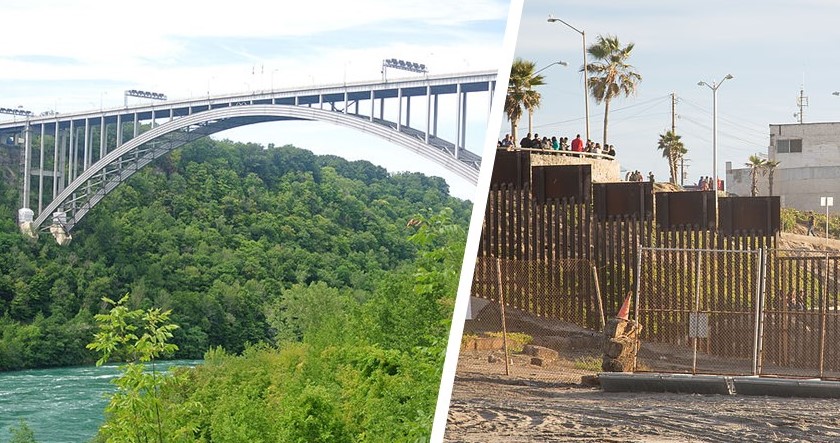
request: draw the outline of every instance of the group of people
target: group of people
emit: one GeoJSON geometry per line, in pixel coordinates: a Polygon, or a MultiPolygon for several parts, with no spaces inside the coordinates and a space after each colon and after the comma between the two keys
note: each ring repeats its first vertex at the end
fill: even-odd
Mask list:
{"type": "MultiPolygon", "coordinates": [[[[634,182],[640,182],[644,181],[644,175],[638,170],[633,171],[628,171],[625,177],[625,181],[634,182]]],[[[655,180],[654,174],[651,170],[648,174],[648,180],[653,183],[655,180]]]]}
{"type": "MultiPolygon", "coordinates": [[[[616,154],[614,146],[605,144],[602,148],[601,143],[595,143],[589,140],[584,143],[579,133],[573,140],[569,141],[568,137],[559,137],[553,136],[550,138],[544,136],[540,137],[537,133],[533,134],[529,133],[520,140],[518,147],[522,149],[538,149],[552,151],[559,151],[580,152],[609,155],[614,158],[616,154]]],[[[504,138],[498,142],[497,147],[500,148],[512,149],[516,147],[515,142],[510,134],[506,134],[504,138]]]]}
{"type": "MultiPolygon", "coordinates": [[[[713,186],[714,178],[706,176],[701,176],[701,177],[698,183],[698,188],[703,191],[707,191],[714,190],[715,187],[713,186]]],[[[720,179],[718,179],[717,190],[723,190],[723,181],[720,179]]]]}

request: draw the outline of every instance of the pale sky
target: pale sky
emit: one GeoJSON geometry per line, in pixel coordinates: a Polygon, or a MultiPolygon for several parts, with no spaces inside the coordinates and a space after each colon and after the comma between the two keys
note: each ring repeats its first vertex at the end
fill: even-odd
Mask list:
{"type": "MultiPolygon", "coordinates": [[[[366,0],[350,2],[318,0],[294,3],[294,7],[254,0],[218,3],[152,0],[128,7],[120,2],[97,0],[11,2],[2,7],[5,35],[15,35],[14,41],[0,47],[0,107],[15,108],[20,106],[37,114],[49,110],[66,112],[123,106],[125,89],[136,89],[163,93],[174,99],[225,93],[381,79],[382,59],[395,58],[426,64],[431,74],[497,69],[509,5],[507,0],[423,1],[366,0]]],[[[438,165],[375,137],[321,122],[281,122],[239,128],[214,136],[244,142],[290,144],[316,152],[372,161],[392,171],[412,170],[446,178],[454,195],[471,199],[475,188],[438,165]]],[[[482,153],[488,109],[470,102],[468,110],[467,149],[482,153]]],[[[389,79],[419,75],[388,69],[389,79]]]]}
{"type": "MultiPolygon", "coordinates": [[[[557,60],[568,61],[568,67],[555,65],[542,72],[548,85],[539,88],[545,102],[534,117],[535,133],[573,137],[578,133],[585,134],[581,35],[559,22],[547,22],[550,13],[585,32],[588,46],[595,42],[598,35],[616,35],[622,43],[636,43],[630,61],[643,78],[635,97],[614,99],[609,115],[608,142],[615,145],[623,169],[653,171],[658,180],[668,180],[667,162],[656,148],[659,135],[671,128],[671,93],[676,93],[676,129],[688,149],[688,181],[695,182],[702,175],[712,176],[712,91],[697,82],[718,83],[728,74],[735,76],[718,87],[718,176],[725,177],[725,162],[730,160],[735,168],[742,167],[751,154],[766,154],[769,141],[769,124],[795,123],[799,92],[803,85],[809,106],[804,109],[804,122],[840,121],[840,98],[831,93],[840,90],[840,60],[838,54],[840,2],[828,0],[784,1],[734,1],[712,0],[700,3],[657,0],[638,1],[576,0],[563,1],[525,0],[516,55],[536,62],[537,70],[557,60]]],[[[590,99],[590,132],[592,140],[601,142],[603,129],[603,108],[590,99]]],[[[519,125],[521,135],[527,132],[527,117],[519,125]]],[[[510,131],[506,118],[500,131],[501,136],[510,131]]]]}

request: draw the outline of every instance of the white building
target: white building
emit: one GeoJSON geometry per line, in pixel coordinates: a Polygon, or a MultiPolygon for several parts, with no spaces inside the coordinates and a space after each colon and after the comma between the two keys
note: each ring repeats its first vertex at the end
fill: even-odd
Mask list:
{"type": "MultiPolygon", "coordinates": [[[[773,195],[781,196],[781,206],[795,208],[800,210],[824,212],[825,208],[820,206],[820,196],[836,197],[840,204],[840,123],[795,123],[791,124],[770,124],[770,141],[766,158],[780,162],[775,169],[773,180],[773,195]]],[[[737,169],[733,169],[732,162],[726,162],[726,183],[728,193],[749,197],[751,185],[750,169],[743,165],[749,160],[746,157],[737,169]]],[[[758,178],[758,195],[764,196],[769,195],[769,180],[766,174],[758,178]]],[[[831,212],[840,212],[840,207],[829,208],[831,212]]]]}

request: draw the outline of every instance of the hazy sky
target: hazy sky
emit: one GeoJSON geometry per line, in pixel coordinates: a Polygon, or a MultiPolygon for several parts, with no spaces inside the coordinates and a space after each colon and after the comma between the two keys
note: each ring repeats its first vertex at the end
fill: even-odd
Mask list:
{"type": "MultiPolygon", "coordinates": [[[[636,43],[630,62],[643,77],[636,96],[613,100],[609,116],[608,141],[616,146],[623,169],[653,171],[659,180],[668,180],[667,164],[656,147],[659,136],[671,127],[671,93],[676,93],[676,128],[688,149],[688,180],[695,181],[702,175],[712,175],[712,91],[698,82],[718,82],[729,73],[735,77],[718,88],[718,175],[724,178],[726,161],[731,161],[734,167],[742,167],[752,153],[766,154],[769,141],[769,124],[796,123],[797,101],[802,86],[810,104],[804,111],[804,122],[840,121],[840,98],[831,94],[840,89],[840,58],[838,54],[840,2],[825,0],[808,0],[800,2],[711,0],[707,2],[574,0],[563,1],[525,0],[515,54],[536,62],[537,70],[557,60],[569,62],[569,67],[555,65],[543,71],[547,84],[539,89],[545,102],[534,118],[536,133],[574,137],[585,133],[581,35],[559,22],[547,23],[549,13],[586,32],[587,46],[595,42],[598,35],[616,35],[622,43],[636,43]]],[[[590,131],[592,140],[601,141],[603,128],[603,108],[590,99],[590,131]]],[[[506,119],[500,134],[510,131],[506,119]]],[[[519,123],[527,133],[527,117],[519,123]]]]}
{"type": "MultiPolygon", "coordinates": [[[[213,94],[380,79],[382,59],[397,58],[426,64],[431,74],[497,69],[509,4],[507,0],[412,0],[408,1],[368,0],[348,2],[318,0],[295,3],[293,8],[257,0],[227,2],[169,1],[153,0],[129,6],[112,0],[11,2],[2,8],[5,33],[16,37],[0,48],[0,107],[22,107],[37,113],[49,110],[64,112],[123,106],[125,89],[136,89],[163,93],[172,98],[198,97],[213,94]]],[[[331,152],[352,159],[368,159],[393,171],[414,170],[446,178],[456,196],[471,197],[474,188],[436,165],[375,137],[325,123],[283,122],[235,129],[216,136],[236,141],[295,145],[319,153],[331,152]]],[[[487,113],[476,106],[468,111],[467,149],[481,153],[487,113]]],[[[388,78],[418,75],[388,69],[388,78]]]]}

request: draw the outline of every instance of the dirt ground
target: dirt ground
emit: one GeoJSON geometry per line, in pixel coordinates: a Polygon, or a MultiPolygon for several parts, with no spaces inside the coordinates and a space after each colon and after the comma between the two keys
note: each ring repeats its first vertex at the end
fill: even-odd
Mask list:
{"type": "Polygon", "coordinates": [[[623,393],[607,392],[580,384],[580,376],[596,372],[574,368],[572,360],[561,359],[549,367],[537,367],[517,357],[509,367],[510,375],[504,375],[504,361],[490,357],[495,351],[464,351],[461,356],[453,390],[445,437],[447,442],[637,442],[821,442],[840,441],[840,403],[835,399],[819,399],[656,393],[623,393]]]}
{"type": "MultiPolygon", "coordinates": [[[[597,338],[591,332],[566,324],[529,319],[540,324],[530,327],[553,337],[553,341],[543,339],[543,344],[558,351],[558,356],[534,365],[529,355],[513,354],[506,373],[502,350],[462,350],[455,379],[445,435],[446,442],[657,442],[819,442],[840,441],[840,400],[820,399],[656,393],[614,393],[581,384],[581,376],[597,374],[600,355],[597,338]]],[[[468,320],[465,333],[478,325],[468,320]]],[[[513,323],[530,320],[519,316],[513,323]]]]}

